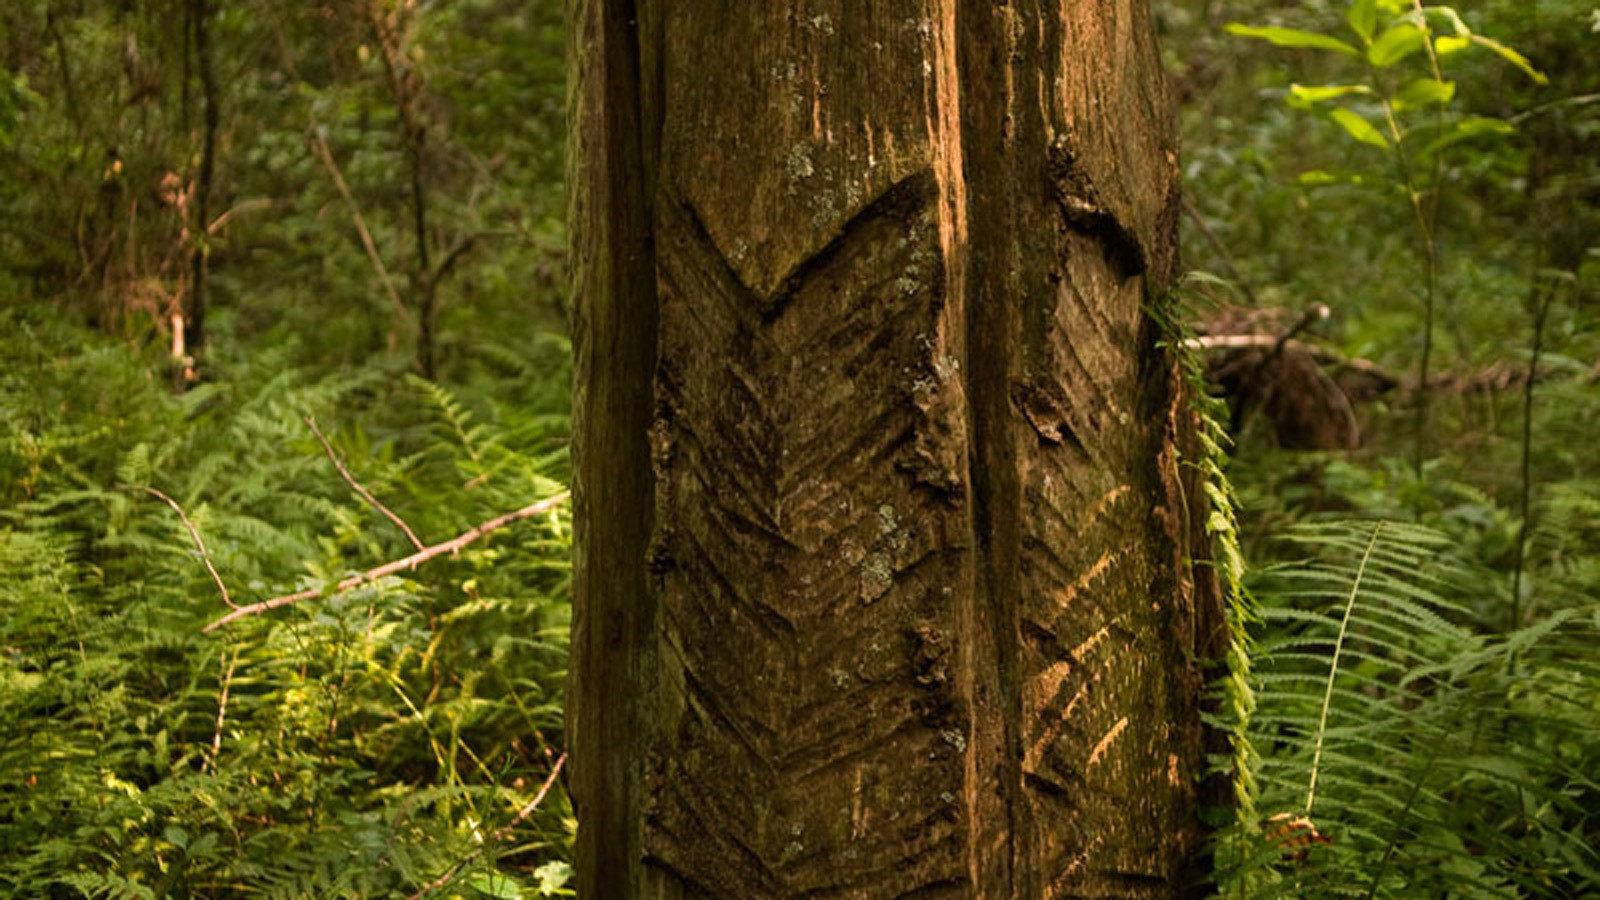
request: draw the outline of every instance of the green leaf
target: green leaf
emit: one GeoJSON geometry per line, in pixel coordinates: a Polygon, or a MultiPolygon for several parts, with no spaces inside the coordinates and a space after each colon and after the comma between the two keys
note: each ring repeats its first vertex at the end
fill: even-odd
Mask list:
{"type": "Polygon", "coordinates": [[[1337,184],[1358,185],[1366,183],[1367,179],[1362,174],[1349,172],[1339,172],[1317,169],[1301,172],[1297,179],[1298,183],[1305,187],[1318,187],[1337,184]]]}
{"type": "Polygon", "coordinates": [[[1414,24],[1400,23],[1386,30],[1367,50],[1367,58],[1375,67],[1384,68],[1395,64],[1424,47],[1426,42],[1426,33],[1414,24]]]}
{"type": "Polygon", "coordinates": [[[1376,24],[1376,0],[1354,0],[1347,12],[1347,20],[1353,31],[1362,39],[1363,43],[1370,43],[1376,24]]]}
{"type": "Polygon", "coordinates": [[[193,841],[185,850],[188,857],[198,859],[211,857],[219,842],[216,834],[208,832],[193,841]]]}
{"type": "Polygon", "coordinates": [[[492,872],[476,873],[468,879],[468,885],[481,894],[499,900],[521,900],[521,890],[518,884],[507,876],[492,872]]]}
{"type": "Polygon", "coordinates": [[[563,889],[573,875],[573,869],[567,862],[557,860],[547,863],[534,870],[533,874],[539,880],[538,889],[541,897],[557,896],[563,893],[563,889]]]}
{"type": "Polygon", "coordinates": [[[1350,136],[1363,143],[1385,150],[1389,149],[1389,142],[1371,123],[1354,111],[1343,108],[1332,109],[1328,114],[1331,119],[1342,127],[1350,136]]]}
{"type": "Polygon", "coordinates": [[[1473,43],[1486,47],[1517,67],[1536,83],[1542,85],[1548,84],[1549,80],[1545,75],[1534,68],[1529,60],[1521,54],[1510,47],[1495,40],[1478,35],[1471,35],[1469,40],[1473,43]]]}
{"type": "Polygon", "coordinates": [[[1425,15],[1437,19],[1442,19],[1448,24],[1455,35],[1461,37],[1471,36],[1472,32],[1460,15],[1453,7],[1437,5],[1424,6],[1425,15]]]}
{"type": "Polygon", "coordinates": [[[1417,155],[1421,157],[1428,157],[1447,147],[1465,140],[1488,135],[1502,136],[1516,132],[1514,126],[1504,120],[1485,117],[1470,117],[1454,123],[1439,137],[1422,148],[1417,155]]]}
{"type": "Polygon", "coordinates": [[[1367,95],[1373,93],[1367,85],[1308,85],[1290,84],[1290,94],[1285,98],[1290,106],[1300,109],[1308,109],[1317,103],[1353,94],[1367,95]]]}
{"type": "Polygon", "coordinates": [[[1233,35],[1265,40],[1277,46],[1293,48],[1306,48],[1327,50],[1353,56],[1359,56],[1360,52],[1348,43],[1327,35],[1295,29],[1271,26],[1250,26],[1239,23],[1232,23],[1227,26],[1226,30],[1233,35]]]}
{"type": "Polygon", "coordinates": [[[1409,83],[1394,96],[1393,101],[1398,109],[1411,108],[1434,104],[1447,104],[1453,99],[1455,91],[1455,83],[1427,78],[1422,78],[1409,83]]]}

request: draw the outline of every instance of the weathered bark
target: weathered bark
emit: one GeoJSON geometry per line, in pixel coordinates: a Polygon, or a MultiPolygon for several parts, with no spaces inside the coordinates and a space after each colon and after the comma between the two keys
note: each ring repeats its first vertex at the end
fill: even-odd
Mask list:
{"type": "Polygon", "coordinates": [[[569,738],[579,825],[581,897],[1165,897],[1185,892],[1198,850],[1199,662],[1216,616],[1183,569],[1191,530],[1173,451],[1180,434],[1169,368],[1143,305],[1160,296],[1175,267],[1176,163],[1168,105],[1145,7],[1138,0],[1036,4],[926,0],[904,3],[573,0],[573,258],[575,281],[577,559],[569,738]]]}

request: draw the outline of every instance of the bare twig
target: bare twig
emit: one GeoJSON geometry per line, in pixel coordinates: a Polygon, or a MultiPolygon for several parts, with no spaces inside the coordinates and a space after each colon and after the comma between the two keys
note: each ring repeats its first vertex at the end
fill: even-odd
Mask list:
{"type": "Polygon", "coordinates": [[[1311,304],[1290,328],[1283,332],[1279,337],[1268,358],[1275,358],[1281,355],[1284,348],[1290,340],[1315,323],[1329,318],[1331,311],[1327,305],[1319,302],[1311,304]]]}
{"type": "MultiPolygon", "coordinates": [[[[236,648],[230,661],[229,659],[220,687],[218,703],[218,709],[210,759],[207,764],[213,774],[217,774],[228,700],[232,680],[240,653],[236,648]]],[[[226,658],[225,650],[222,657],[226,658]]]]}
{"type": "MultiPolygon", "coordinates": [[[[570,498],[570,491],[564,491],[559,494],[483,523],[448,541],[428,547],[409,556],[343,579],[334,586],[332,593],[338,593],[404,570],[409,570],[440,555],[457,553],[464,547],[491,532],[514,522],[529,518],[559,506],[570,498]]],[[[205,626],[201,632],[210,633],[236,620],[321,596],[323,591],[313,589],[280,596],[238,608],[205,626]]]]}
{"type": "Polygon", "coordinates": [[[306,416],[305,422],[324,448],[327,455],[346,482],[364,499],[403,531],[411,542],[419,551],[427,549],[410,527],[396,514],[379,501],[356,480],[337,456],[332,446],[319,429],[312,416],[306,416]]]}
{"type": "Polygon", "coordinates": [[[1537,105],[1510,117],[1505,121],[1514,126],[1519,126],[1524,121],[1532,117],[1544,114],[1569,106],[1581,106],[1600,102],[1600,93],[1569,96],[1537,105]]]}
{"type": "Polygon", "coordinates": [[[448,251],[436,268],[432,278],[436,282],[443,282],[458,261],[475,246],[477,242],[484,239],[515,236],[515,232],[503,230],[479,231],[465,236],[448,251]]]}
{"type": "Polygon", "coordinates": [[[410,896],[407,900],[418,900],[450,883],[465,867],[481,855],[482,849],[474,851],[453,864],[440,876],[410,896]]]}
{"type": "Polygon", "coordinates": [[[234,216],[256,209],[271,208],[277,202],[270,198],[255,198],[241,201],[215,218],[207,225],[205,230],[207,235],[214,235],[220,232],[234,216]]]}
{"type": "Polygon", "coordinates": [[[557,780],[567,759],[567,755],[564,751],[558,758],[547,778],[532,800],[521,808],[511,821],[494,833],[495,838],[503,841],[509,839],[513,830],[539,807],[557,780]]]}
{"type": "MultiPolygon", "coordinates": [[[[533,799],[521,809],[511,821],[493,833],[493,838],[497,841],[505,841],[509,839],[514,828],[537,809],[554,785],[567,759],[567,755],[564,751],[557,760],[549,775],[533,799]]],[[[484,853],[486,848],[479,847],[450,866],[444,873],[412,895],[408,900],[418,900],[450,883],[463,870],[484,853]]]]}
{"type": "Polygon", "coordinates": [[[410,313],[377,249],[375,242],[351,190],[333,158],[328,144],[321,132],[320,126],[314,126],[310,132],[312,149],[329,173],[338,191],[348,207],[366,252],[402,322],[410,322],[410,313]]]}
{"type": "Polygon", "coordinates": [[[1252,308],[1258,308],[1259,304],[1252,286],[1239,270],[1229,250],[1199,211],[1187,194],[1180,197],[1181,210],[1196,225],[1202,235],[1217,253],[1219,259],[1252,308]]]}
{"type": "Polygon", "coordinates": [[[205,566],[218,589],[225,604],[232,609],[239,610],[241,607],[233,602],[225,585],[210,559],[209,553],[197,529],[177,502],[171,497],[157,489],[149,486],[143,486],[142,490],[162,500],[174,510],[191,536],[205,566]]]}

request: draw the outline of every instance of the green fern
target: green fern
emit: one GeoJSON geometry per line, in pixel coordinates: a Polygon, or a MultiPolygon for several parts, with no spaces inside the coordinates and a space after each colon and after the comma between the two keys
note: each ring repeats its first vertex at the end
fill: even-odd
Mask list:
{"type": "MultiPolygon", "coordinates": [[[[1206,273],[1190,272],[1174,295],[1171,309],[1161,308],[1150,311],[1167,336],[1166,345],[1175,358],[1195,417],[1199,452],[1193,460],[1183,460],[1195,473],[1204,495],[1195,502],[1205,517],[1204,531],[1212,539],[1211,559],[1222,595],[1227,637],[1223,671],[1214,690],[1218,699],[1214,723],[1226,733],[1231,753],[1222,766],[1232,784],[1233,828],[1224,831],[1224,836],[1253,832],[1257,819],[1259,754],[1252,741],[1250,726],[1257,707],[1256,681],[1252,672],[1256,650],[1250,630],[1261,621],[1257,604],[1245,584],[1245,563],[1237,517],[1239,503],[1228,475],[1230,437],[1227,431],[1228,413],[1226,401],[1214,395],[1204,373],[1204,362],[1192,345],[1193,332],[1188,323],[1206,301],[1196,288],[1218,280],[1206,273]]],[[[1218,845],[1223,863],[1242,846],[1235,840],[1218,845]]]]}
{"type": "MultiPolygon", "coordinates": [[[[280,352],[236,367],[229,380],[176,399],[122,346],[84,351],[70,332],[44,354],[51,364],[26,380],[0,368],[0,423],[10,425],[0,451],[0,728],[0,812],[0,896],[408,896],[463,860],[462,876],[514,877],[569,854],[572,814],[559,790],[517,828],[514,859],[480,853],[478,836],[507,822],[544,780],[560,740],[567,604],[567,512],[521,524],[415,573],[244,621],[214,638],[198,629],[225,609],[188,531],[169,506],[135,487],[154,485],[182,505],[237,602],[256,600],[404,555],[410,544],[343,483],[301,421],[315,413],[358,477],[427,537],[439,538],[555,491],[563,462],[536,416],[478,400],[441,415],[430,395],[371,372],[318,374],[289,366],[280,352]],[[464,489],[462,473],[475,465],[459,440],[437,441],[440,416],[453,436],[460,427],[494,476],[464,489]],[[228,698],[222,730],[216,728],[224,685],[228,698]]],[[[21,332],[0,327],[0,354],[30,359],[21,332]]]]}
{"type": "Polygon", "coordinates": [[[1260,808],[1269,815],[1255,850],[1236,860],[1221,884],[1226,893],[1250,896],[1571,896],[1593,881],[1599,856],[1594,843],[1592,749],[1563,754],[1540,743],[1560,735],[1577,746],[1592,747],[1597,734],[1595,681],[1563,688],[1506,675],[1510,656],[1557,665],[1572,660],[1573,641],[1594,638],[1596,624],[1565,613],[1504,637],[1482,636],[1472,628],[1469,598],[1486,580],[1451,556],[1453,542],[1441,533],[1404,522],[1321,523],[1293,528],[1281,537],[1305,558],[1261,572],[1256,588],[1266,622],[1257,664],[1261,685],[1251,738],[1262,753],[1260,808]],[[1572,707],[1534,709],[1526,692],[1563,697],[1572,707]]]}

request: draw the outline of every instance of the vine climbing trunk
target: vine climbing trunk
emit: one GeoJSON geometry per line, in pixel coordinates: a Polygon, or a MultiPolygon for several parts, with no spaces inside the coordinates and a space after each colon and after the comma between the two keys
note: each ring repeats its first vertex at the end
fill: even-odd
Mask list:
{"type": "Polygon", "coordinates": [[[568,736],[577,811],[580,897],[1178,897],[1193,887],[1203,836],[1196,816],[1205,737],[1199,718],[1202,676],[1221,613],[1187,568],[1204,501],[1185,494],[1177,455],[1189,432],[1153,316],[1176,268],[1176,144],[1146,6],[1137,0],[1036,4],[930,0],[908,3],[571,0],[573,80],[570,173],[575,355],[575,614],[568,736]]]}

